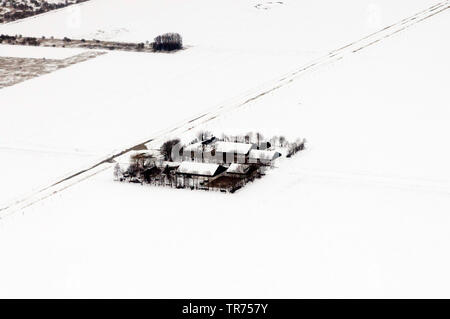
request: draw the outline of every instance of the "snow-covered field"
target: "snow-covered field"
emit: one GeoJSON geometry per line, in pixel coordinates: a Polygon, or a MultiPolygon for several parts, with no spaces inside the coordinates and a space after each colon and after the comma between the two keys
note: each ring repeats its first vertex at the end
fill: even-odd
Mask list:
{"type": "Polygon", "coordinates": [[[13,201],[26,194],[30,191],[35,190],[44,185],[51,184],[58,178],[82,166],[87,161],[97,159],[101,154],[95,154],[79,152],[50,149],[42,149],[34,147],[22,148],[9,147],[0,145],[0,152],[1,162],[3,166],[2,179],[0,186],[2,204],[13,201]]]}
{"type": "MultiPolygon", "coordinates": [[[[450,259],[445,252],[450,240],[448,232],[450,201],[450,152],[447,147],[450,99],[446,91],[450,74],[449,12],[444,12],[358,53],[304,75],[289,84],[203,126],[218,133],[260,131],[269,136],[273,134],[308,138],[308,149],[294,158],[282,160],[269,175],[231,196],[221,194],[168,189],[113,183],[110,169],[0,221],[0,296],[176,297],[448,297],[450,259]]],[[[66,23],[68,13],[63,10],[0,28],[0,33],[18,33],[41,36],[100,38],[99,30],[116,40],[145,40],[165,31],[181,32],[189,49],[175,54],[147,54],[116,52],[1,90],[2,116],[0,120],[0,144],[18,147],[30,145],[80,154],[74,155],[26,155],[20,162],[18,151],[3,149],[2,166],[14,171],[0,181],[0,189],[10,197],[31,190],[27,176],[48,184],[49,177],[67,172],[123,146],[129,146],[202,111],[222,103],[332,50],[434,4],[435,1],[349,1],[344,6],[333,1],[288,1],[262,11],[254,6],[263,1],[158,1],[136,1],[134,8],[125,1],[93,0],[78,7],[82,18],[78,28],[66,23]]]]}

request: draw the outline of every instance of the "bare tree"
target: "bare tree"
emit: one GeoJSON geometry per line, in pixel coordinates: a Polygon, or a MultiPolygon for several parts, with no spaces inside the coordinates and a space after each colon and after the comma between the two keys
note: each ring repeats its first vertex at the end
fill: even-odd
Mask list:
{"type": "Polygon", "coordinates": [[[173,139],[165,142],[161,147],[160,149],[161,155],[163,155],[165,159],[171,161],[172,159],[172,149],[176,144],[180,143],[180,139],[176,138],[178,139],[173,139]]]}
{"type": "Polygon", "coordinates": [[[288,151],[287,156],[289,158],[291,157],[298,152],[304,150],[306,141],[305,139],[297,139],[296,142],[292,143],[287,143],[288,147],[288,151]]]}
{"type": "Polygon", "coordinates": [[[196,137],[197,137],[199,141],[203,141],[211,137],[212,135],[213,134],[209,131],[205,130],[202,130],[198,132],[196,137]]]}
{"type": "Polygon", "coordinates": [[[248,143],[252,143],[253,141],[253,132],[248,132],[245,136],[245,142],[248,143]]]}
{"type": "Polygon", "coordinates": [[[262,139],[263,141],[264,137],[260,132],[256,132],[255,134],[258,147],[259,145],[262,139]]]}
{"type": "Polygon", "coordinates": [[[143,153],[135,153],[137,154],[133,154],[130,158],[132,163],[136,165],[137,168],[141,170],[145,168],[146,164],[146,163],[151,156],[149,154],[143,153]]]}
{"type": "Polygon", "coordinates": [[[277,146],[278,138],[278,136],[273,136],[270,140],[271,145],[276,146],[277,146]]]}
{"type": "Polygon", "coordinates": [[[116,163],[115,167],[114,168],[114,179],[117,181],[122,180],[123,176],[123,172],[119,164],[120,163],[116,163]]]}

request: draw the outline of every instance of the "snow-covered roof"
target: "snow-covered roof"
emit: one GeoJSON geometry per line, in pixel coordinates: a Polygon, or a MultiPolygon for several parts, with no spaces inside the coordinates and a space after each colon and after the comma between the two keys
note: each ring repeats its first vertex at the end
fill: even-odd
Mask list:
{"type": "Polygon", "coordinates": [[[181,163],[177,170],[177,173],[186,174],[200,175],[207,176],[214,176],[219,168],[221,166],[217,164],[203,163],[193,162],[181,162],[181,163]]]}
{"type": "Polygon", "coordinates": [[[162,166],[166,167],[164,166],[173,167],[171,168],[175,167],[179,167],[180,166],[180,162],[164,161],[162,162],[162,166]]]}
{"type": "Polygon", "coordinates": [[[228,142],[216,142],[215,145],[216,152],[229,153],[246,154],[254,147],[253,144],[240,143],[228,142]]]}
{"type": "Polygon", "coordinates": [[[246,174],[250,167],[249,165],[242,164],[238,164],[234,163],[233,164],[232,163],[228,169],[227,168],[227,173],[240,174],[246,174]]]}
{"type": "Polygon", "coordinates": [[[249,158],[252,159],[266,160],[270,161],[275,159],[281,156],[280,152],[272,151],[260,150],[252,149],[249,154],[249,158]]]}
{"type": "Polygon", "coordinates": [[[185,152],[196,151],[200,150],[201,152],[202,148],[202,144],[201,142],[197,142],[197,143],[190,144],[184,147],[183,150],[185,152]]]}

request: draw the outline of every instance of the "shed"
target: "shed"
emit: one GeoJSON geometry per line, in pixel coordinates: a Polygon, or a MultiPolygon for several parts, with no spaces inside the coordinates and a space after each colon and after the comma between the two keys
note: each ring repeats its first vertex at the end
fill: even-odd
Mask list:
{"type": "Polygon", "coordinates": [[[176,180],[176,184],[178,188],[190,187],[191,189],[204,187],[204,183],[208,181],[211,178],[218,176],[226,170],[226,168],[218,164],[203,163],[193,162],[182,162],[178,168],[176,172],[177,176],[176,180]]]}

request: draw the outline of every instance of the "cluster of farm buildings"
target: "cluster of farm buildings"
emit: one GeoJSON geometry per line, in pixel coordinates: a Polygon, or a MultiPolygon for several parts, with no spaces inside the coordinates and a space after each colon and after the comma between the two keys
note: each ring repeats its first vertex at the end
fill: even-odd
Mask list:
{"type": "MultiPolygon", "coordinates": [[[[131,155],[131,162],[127,170],[123,171],[117,165],[115,174],[117,180],[180,188],[211,190],[233,193],[247,183],[263,176],[268,168],[273,166],[274,161],[283,155],[279,151],[274,149],[268,142],[260,143],[220,141],[214,137],[185,146],[178,144],[172,147],[171,154],[165,157],[160,152],[136,151],[131,155]]],[[[304,141],[299,144],[291,145],[291,154],[293,147],[295,152],[304,149],[304,141]]]]}

